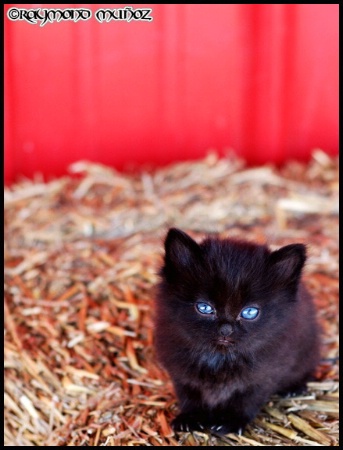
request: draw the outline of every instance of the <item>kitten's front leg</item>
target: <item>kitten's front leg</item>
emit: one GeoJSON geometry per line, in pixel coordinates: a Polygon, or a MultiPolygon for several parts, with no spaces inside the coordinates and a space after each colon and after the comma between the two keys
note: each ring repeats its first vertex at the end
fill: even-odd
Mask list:
{"type": "Polygon", "coordinates": [[[201,392],[192,386],[175,383],[175,388],[179,402],[181,412],[172,422],[173,431],[198,431],[209,432],[215,434],[223,435],[231,432],[240,433],[250,421],[252,417],[251,410],[246,412],[242,406],[242,400],[240,396],[234,403],[234,407],[231,406],[227,407],[223,406],[215,408],[209,406],[207,408],[202,401],[201,392]]]}
{"type": "Polygon", "coordinates": [[[213,417],[216,425],[216,429],[211,429],[211,432],[218,434],[237,433],[241,433],[245,428],[254,418],[268,397],[267,393],[262,390],[258,390],[252,388],[241,393],[237,393],[230,398],[230,402],[226,406],[222,405],[217,409],[213,411],[213,417]]]}
{"type": "Polygon", "coordinates": [[[178,399],[181,412],[172,422],[172,428],[176,431],[182,431],[186,432],[197,431],[207,431],[210,425],[214,425],[209,421],[208,412],[202,408],[201,392],[195,388],[189,385],[185,385],[174,381],[174,384],[178,399]]]}

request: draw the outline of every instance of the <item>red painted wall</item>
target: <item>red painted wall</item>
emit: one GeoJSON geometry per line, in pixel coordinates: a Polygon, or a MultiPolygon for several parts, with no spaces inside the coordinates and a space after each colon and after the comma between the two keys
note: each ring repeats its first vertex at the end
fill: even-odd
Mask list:
{"type": "Polygon", "coordinates": [[[284,4],[130,5],[134,8],[151,7],[153,21],[114,21],[99,23],[93,14],[100,8],[122,8],[126,5],[48,4],[5,4],[5,182],[10,183],[20,175],[32,176],[38,170],[48,177],[62,175],[72,161],[84,159],[105,163],[121,169],[133,164],[162,165],[176,160],[203,157],[211,147],[223,154],[231,147],[252,164],[273,161],[279,163],[291,158],[308,159],[312,149],[318,146],[332,155],[338,153],[338,4],[284,4]],[[61,21],[43,25],[8,20],[7,11],[13,7],[30,9],[43,8],[89,8],[94,17],[82,22],[61,21]]]}

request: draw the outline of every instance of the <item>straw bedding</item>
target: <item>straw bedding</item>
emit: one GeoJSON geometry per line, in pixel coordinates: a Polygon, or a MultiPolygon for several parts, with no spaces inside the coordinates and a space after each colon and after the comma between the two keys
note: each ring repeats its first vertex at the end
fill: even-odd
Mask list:
{"type": "Polygon", "coordinates": [[[71,175],[45,183],[38,176],[34,181],[22,180],[5,190],[5,398],[5,445],[36,446],[111,446],[115,445],[162,446],[226,445],[231,446],[338,446],[338,161],[317,149],[308,165],[291,161],[280,169],[270,165],[250,169],[234,155],[220,160],[213,154],[200,161],[178,163],[165,168],[133,174],[120,174],[111,168],[86,162],[75,163],[70,168],[71,175]],[[304,395],[290,398],[272,397],[242,435],[212,436],[199,432],[174,434],[169,425],[178,409],[170,380],[156,361],[153,344],[154,288],[161,259],[163,239],[169,226],[180,227],[197,239],[209,235],[240,237],[267,243],[273,248],[295,242],[307,243],[309,256],[304,275],[305,282],[315,298],[323,334],[322,360],[317,372],[317,381],[308,383],[308,392],[304,395]]]}

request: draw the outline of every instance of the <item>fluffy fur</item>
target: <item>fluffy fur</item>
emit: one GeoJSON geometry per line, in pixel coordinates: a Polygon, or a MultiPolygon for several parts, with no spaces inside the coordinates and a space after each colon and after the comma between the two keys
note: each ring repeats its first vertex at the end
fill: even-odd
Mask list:
{"type": "Polygon", "coordinates": [[[176,431],[204,430],[220,434],[240,431],[252,420],[271,394],[301,391],[317,365],[319,356],[318,329],[312,300],[301,282],[301,273],[306,257],[305,245],[293,244],[272,252],[264,245],[229,239],[222,240],[209,238],[198,244],[189,235],[173,227],[168,233],[165,242],[165,256],[156,301],[156,320],[155,339],[158,358],[172,379],[181,411],[171,424],[176,431]],[[259,315],[251,321],[240,316],[242,310],[248,307],[259,308],[259,315]],[[201,314],[196,307],[197,302],[204,302],[214,308],[212,314],[201,314]]]}

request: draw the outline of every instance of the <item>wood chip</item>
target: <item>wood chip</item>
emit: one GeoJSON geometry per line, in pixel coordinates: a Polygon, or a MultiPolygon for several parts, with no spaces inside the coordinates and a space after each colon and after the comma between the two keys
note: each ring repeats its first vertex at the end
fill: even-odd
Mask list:
{"type": "Polygon", "coordinates": [[[298,436],[296,432],[293,430],[271,423],[269,423],[265,421],[263,421],[263,426],[269,429],[273,430],[282,435],[290,439],[295,440],[297,437],[298,436]]]}
{"type": "Polygon", "coordinates": [[[166,437],[170,437],[174,436],[174,433],[167,421],[165,414],[163,410],[159,410],[157,418],[159,423],[160,423],[162,434],[162,436],[166,437]]]}
{"type": "Polygon", "coordinates": [[[294,427],[301,431],[308,436],[323,445],[330,445],[331,443],[330,439],[326,438],[327,437],[323,433],[318,430],[314,429],[307,421],[293,414],[290,414],[287,416],[290,421],[294,427]]]}

